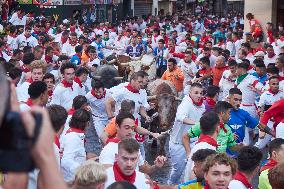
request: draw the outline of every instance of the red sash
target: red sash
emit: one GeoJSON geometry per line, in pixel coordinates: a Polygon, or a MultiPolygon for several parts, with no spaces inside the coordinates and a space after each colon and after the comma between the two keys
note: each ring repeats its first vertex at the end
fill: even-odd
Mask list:
{"type": "Polygon", "coordinates": [[[239,171],[236,171],[238,172],[234,175],[234,179],[239,181],[243,183],[248,189],[253,189],[253,187],[247,179],[245,175],[239,171]]]}
{"type": "Polygon", "coordinates": [[[126,86],[124,87],[130,91],[130,92],[135,93],[139,93],[139,90],[138,90],[134,88],[133,87],[130,83],[126,86]]]}
{"type": "Polygon", "coordinates": [[[108,138],[106,142],[107,145],[109,142],[118,143],[120,142],[120,139],[116,138],[108,138]]]}
{"type": "Polygon", "coordinates": [[[26,103],[27,105],[31,107],[33,104],[32,99],[29,98],[26,103]]]}
{"type": "Polygon", "coordinates": [[[86,133],[84,131],[76,128],[69,128],[66,132],[66,134],[74,132],[75,133],[86,133]]]}
{"type": "Polygon", "coordinates": [[[198,102],[195,102],[191,97],[189,94],[190,99],[192,100],[193,104],[197,106],[201,106],[203,103],[203,98],[200,98],[202,99],[198,102]]]}
{"type": "Polygon", "coordinates": [[[116,161],[113,166],[113,168],[114,176],[116,181],[127,181],[133,184],[135,182],[136,176],[136,172],[134,169],[134,171],[131,175],[127,176],[129,175],[124,175],[120,169],[116,161]]]}
{"type": "Polygon", "coordinates": [[[205,142],[217,148],[218,146],[217,141],[208,135],[201,134],[196,144],[201,142],[205,142]]]}
{"type": "Polygon", "coordinates": [[[73,108],[72,108],[68,111],[68,115],[73,115],[76,110],[73,108]]]}
{"type": "Polygon", "coordinates": [[[270,158],[268,162],[262,167],[260,172],[261,172],[267,169],[271,169],[277,165],[277,162],[274,160],[270,158]]]}
{"type": "Polygon", "coordinates": [[[55,133],[54,137],[54,141],[55,145],[59,148],[57,149],[60,149],[60,145],[59,138],[55,133]]]}
{"type": "Polygon", "coordinates": [[[62,82],[61,82],[65,88],[66,88],[70,87],[72,90],[73,92],[73,81],[72,83],[68,83],[66,80],[62,80],[62,82]]]}
{"type": "Polygon", "coordinates": [[[80,87],[81,89],[83,86],[81,80],[79,79],[80,78],[75,76],[74,78],[74,82],[76,82],[80,87]]]}

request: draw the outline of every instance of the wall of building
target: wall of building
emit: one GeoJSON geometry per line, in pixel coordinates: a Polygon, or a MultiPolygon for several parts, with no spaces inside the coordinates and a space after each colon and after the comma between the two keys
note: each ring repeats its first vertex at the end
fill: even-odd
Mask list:
{"type": "MultiPolygon", "coordinates": [[[[261,24],[264,32],[266,33],[265,26],[267,22],[277,23],[276,22],[276,11],[275,7],[277,6],[277,0],[245,0],[244,11],[244,15],[246,15],[248,13],[252,13],[255,17],[261,24]]],[[[247,19],[245,17],[245,31],[249,31],[249,23],[247,19]]]]}

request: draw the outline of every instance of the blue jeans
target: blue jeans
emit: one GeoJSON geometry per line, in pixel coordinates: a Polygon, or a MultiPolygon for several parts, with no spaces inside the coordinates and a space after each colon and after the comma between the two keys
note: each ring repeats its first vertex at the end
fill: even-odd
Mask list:
{"type": "Polygon", "coordinates": [[[180,183],[180,179],[184,171],[186,164],[186,152],[183,145],[181,144],[174,144],[174,143],[170,141],[169,144],[169,152],[171,159],[171,169],[170,176],[168,182],[169,185],[174,185],[180,183]]]}

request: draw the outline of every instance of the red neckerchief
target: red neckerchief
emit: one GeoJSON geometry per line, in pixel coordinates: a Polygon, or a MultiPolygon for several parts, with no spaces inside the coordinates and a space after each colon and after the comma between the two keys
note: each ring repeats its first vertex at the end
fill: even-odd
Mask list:
{"type": "Polygon", "coordinates": [[[22,70],[22,71],[26,73],[30,71],[31,70],[24,65],[23,64],[21,68],[22,70]]]}
{"type": "Polygon", "coordinates": [[[72,108],[68,111],[68,115],[73,115],[76,110],[73,108],[72,108]]]}
{"type": "Polygon", "coordinates": [[[220,123],[219,127],[224,130],[225,133],[227,133],[227,129],[225,128],[225,124],[224,123],[220,123]]]}
{"type": "Polygon", "coordinates": [[[70,127],[66,132],[66,134],[74,132],[75,133],[86,133],[82,130],[77,128],[72,128],[70,127]]]}
{"type": "Polygon", "coordinates": [[[70,32],[75,32],[76,27],[74,26],[70,26],[70,32]]]}
{"type": "Polygon", "coordinates": [[[33,99],[29,98],[26,103],[27,105],[31,107],[33,104],[32,100],[33,99]]]}
{"type": "Polygon", "coordinates": [[[62,80],[62,82],[61,82],[65,88],[66,88],[70,87],[72,90],[73,92],[73,81],[72,83],[68,83],[66,80],[62,80]]]}
{"type": "Polygon", "coordinates": [[[205,142],[217,148],[218,146],[217,141],[208,135],[201,134],[197,142],[195,143],[197,144],[201,142],[205,142]]]}
{"type": "Polygon", "coordinates": [[[269,170],[273,168],[277,165],[277,162],[274,160],[270,158],[268,162],[262,167],[260,172],[264,171],[265,170],[269,169],[269,170]]]}
{"type": "Polygon", "coordinates": [[[198,102],[195,102],[191,97],[189,94],[190,99],[192,100],[193,104],[197,106],[201,106],[203,103],[203,98],[200,98],[202,99],[198,102]]]}
{"type": "Polygon", "coordinates": [[[45,55],[45,61],[48,63],[52,63],[53,62],[53,58],[50,56],[45,55]]]}
{"type": "Polygon", "coordinates": [[[104,90],[103,95],[99,96],[95,93],[94,89],[92,89],[91,92],[92,95],[98,99],[100,99],[104,98],[106,94],[106,90],[104,90]]]}
{"type": "Polygon", "coordinates": [[[273,96],[277,94],[278,94],[279,90],[277,92],[273,92],[269,87],[268,91],[272,94],[273,94],[273,96]]]}
{"type": "Polygon", "coordinates": [[[113,169],[115,180],[116,181],[127,181],[133,184],[135,182],[136,176],[136,172],[134,169],[134,173],[133,171],[132,175],[124,175],[120,169],[117,163],[118,162],[114,162],[113,169]]]}
{"type": "Polygon", "coordinates": [[[206,97],[206,102],[209,104],[207,105],[214,106],[216,105],[216,101],[212,98],[210,97],[206,97]]]}
{"type": "Polygon", "coordinates": [[[30,76],[30,78],[26,80],[26,82],[31,83],[33,82],[33,80],[30,76]]]}
{"type": "Polygon", "coordinates": [[[267,33],[269,40],[270,45],[271,43],[275,42],[275,39],[274,39],[272,30],[268,30],[267,33]]]}
{"type": "Polygon", "coordinates": [[[17,34],[13,33],[15,34],[9,34],[10,37],[15,38],[17,37],[17,34]]]}
{"type": "Polygon", "coordinates": [[[73,47],[75,47],[77,44],[77,42],[74,42],[74,43],[70,40],[69,39],[69,44],[73,47]]]}
{"type": "Polygon", "coordinates": [[[76,82],[80,87],[81,89],[83,86],[81,80],[80,81],[79,77],[75,76],[74,78],[74,82],[76,82]]]}
{"type": "Polygon", "coordinates": [[[115,143],[119,143],[121,140],[117,138],[108,138],[106,142],[107,145],[109,142],[115,143]]]}
{"type": "Polygon", "coordinates": [[[280,39],[282,41],[284,41],[284,36],[281,36],[280,39]]]}
{"type": "Polygon", "coordinates": [[[253,187],[250,183],[246,177],[242,172],[238,171],[237,172],[234,176],[234,178],[233,176],[234,180],[237,180],[241,182],[249,189],[253,189],[253,187]]]}
{"type": "Polygon", "coordinates": [[[130,92],[135,93],[139,93],[139,90],[138,90],[134,88],[133,87],[130,83],[126,86],[124,87],[130,91],[130,92]]]}
{"type": "Polygon", "coordinates": [[[169,53],[174,53],[175,51],[175,46],[171,48],[169,48],[169,53]]]}
{"type": "Polygon", "coordinates": [[[59,148],[57,149],[60,149],[60,145],[59,138],[55,133],[54,137],[54,141],[55,145],[59,148]]]}
{"type": "Polygon", "coordinates": [[[51,96],[53,95],[53,90],[48,90],[48,95],[51,96]]]}
{"type": "Polygon", "coordinates": [[[272,58],[277,54],[274,53],[270,54],[272,55],[268,54],[268,58],[272,58]]]}
{"type": "Polygon", "coordinates": [[[62,45],[66,43],[67,41],[67,39],[61,37],[61,41],[62,45]]]}

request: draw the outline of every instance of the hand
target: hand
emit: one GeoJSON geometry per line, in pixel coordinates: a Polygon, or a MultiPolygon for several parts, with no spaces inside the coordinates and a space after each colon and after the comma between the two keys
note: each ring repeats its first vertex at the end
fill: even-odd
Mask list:
{"type": "Polygon", "coordinates": [[[158,139],[160,136],[160,134],[158,133],[150,133],[150,135],[156,139],[158,139]]]}
{"type": "Polygon", "coordinates": [[[233,134],[234,140],[237,140],[239,138],[237,134],[235,133],[233,134]]]}
{"type": "Polygon", "coordinates": [[[155,167],[159,168],[163,167],[167,159],[166,157],[162,156],[158,156],[154,162],[155,167]]]}

